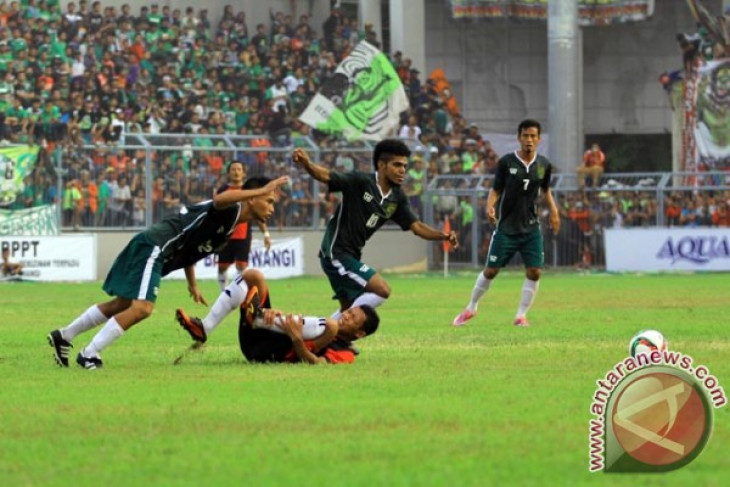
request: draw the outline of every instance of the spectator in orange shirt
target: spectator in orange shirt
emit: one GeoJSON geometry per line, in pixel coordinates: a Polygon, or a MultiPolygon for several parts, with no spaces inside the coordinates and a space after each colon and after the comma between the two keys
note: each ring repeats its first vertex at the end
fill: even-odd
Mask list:
{"type": "Polygon", "coordinates": [[[727,204],[720,203],[712,214],[711,217],[712,226],[717,227],[730,227],[730,212],[727,204]]]}
{"type": "Polygon", "coordinates": [[[605,155],[600,148],[598,144],[594,144],[584,153],[583,162],[577,169],[578,179],[578,184],[581,189],[586,185],[586,177],[590,177],[594,188],[598,187],[601,175],[603,174],[605,166],[605,155]]]}

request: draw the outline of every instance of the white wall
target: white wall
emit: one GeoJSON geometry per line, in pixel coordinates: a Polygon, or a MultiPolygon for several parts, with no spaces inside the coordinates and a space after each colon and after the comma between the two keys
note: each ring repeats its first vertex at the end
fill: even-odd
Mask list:
{"type": "MultiPolygon", "coordinates": [[[[477,123],[482,132],[512,133],[518,121],[527,116],[547,122],[547,27],[545,22],[498,21],[483,23],[455,23],[449,19],[442,0],[426,0],[426,47],[427,73],[438,67],[445,70],[467,120],[477,123]]],[[[684,1],[657,1],[654,15],[649,21],[605,27],[583,28],[584,92],[584,133],[659,133],[671,130],[672,116],[667,96],[657,80],[662,72],[681,68],[682,58],[675,37],[678,32],[695,32],[694,21],[684,1]]],[[[705,0],[705,4],[711,12],[721,13],[721,0],[705,0]]]]}

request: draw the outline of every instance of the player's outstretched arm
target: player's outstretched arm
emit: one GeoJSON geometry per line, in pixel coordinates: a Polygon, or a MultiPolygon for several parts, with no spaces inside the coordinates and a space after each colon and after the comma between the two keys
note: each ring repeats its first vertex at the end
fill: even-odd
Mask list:
{"type": "Polygon", "coordinates": [[[293,151],[292,158],[295,164],[306,171],[312,177],[323,183],[328,183],[330,179],[330,169],[313,163],[306,152],[302,148],[298,148],[293,151]]]}
{"type": "Polygon", "coordinates": [[[410,226],[410,230],[416,235],[423,239],[433,241],[448,241],[453,248],[455,249],[459,247],[458,237],[456,232],[452,231],[448,233],[437,229],[430,226],[421,221],[416,221],[410,226]]]}
{"type": "Polygon", "coordinates": [[[232,189],[216,194],[213,199],[215,208],[220,209],[228,207],[247,199],[265,195],[274,191],[281,186],[288,183],[289,179],[287,176],[282,176],[271,181],[263,187],[252,189],[232,189]]]}

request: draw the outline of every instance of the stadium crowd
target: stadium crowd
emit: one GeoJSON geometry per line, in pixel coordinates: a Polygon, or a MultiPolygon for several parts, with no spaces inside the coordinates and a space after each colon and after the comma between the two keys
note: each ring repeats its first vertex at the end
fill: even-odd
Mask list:
{"type": "MultiPolygon", "coordinates": [[[[368,149],[308,128],[297,119],[317,91],[361,39],[380,47],[372,25],[359,30],[356,21],[334,7],[318,33],[306,14],[271,12],[267,22],[249,26],[246,13],[228,5],[217,22],[209,18],[207,10],[190,7],[183,10],[152,4],[132,13],[130,5],[115,6],[84,0],[69,3],[63,12],[57,0],[25,0],[0,3],[0,134],[1,143],[40,146],[37,167],[25,177],[24,189],[10,208],[23,208],[56,202],[62,204],[65,227],[141,226],[145,225],[145,159],[151,157],[153,170],[152,201],[153,221],[158,221],[182,205],[208,199],[225,180],[225,163],[233,158],[244,161],[248,175],[291,175],[292,184],[279,207],[273,226],[312,226],[315,204],[325,219],[335,207],[334,196],[314,193],[310,178],[291,169],[289,149],[309,137],[321,150],[321,162],[339,170],[373,170],[368,149]],[[138,133],[162,149],[153,150],[122,148],[139,144],[138,133]],[[225,150],[224,136],[230,136],[240,151],[225,150]]],[[[460,114],[447,83],[434,77],[424,80],[402,52],[389,56],[408,94],[411,109],[403,114],[398,135],[416,150],[405,187],[417,212],[422,213],[425,182],[440,174],[493,174],[499,157],[475,125],[468,123],[460,114]]],[[[566,216],[584,222],[576,206],[594,208],[590,219],[620,221],[622,225],[650,225],[656,205],[639,196],[613,201],[609,210],[604,198],[565,199],[566,216]]],[[[673,223],[727,225],[728,194],[706,201],[689,196],[673,198],[682,208],[673,223]]],[[[465,227],[481,212],[455,197],[438,202],[438,216],[450,216],[458,227],[465,227]]]]}

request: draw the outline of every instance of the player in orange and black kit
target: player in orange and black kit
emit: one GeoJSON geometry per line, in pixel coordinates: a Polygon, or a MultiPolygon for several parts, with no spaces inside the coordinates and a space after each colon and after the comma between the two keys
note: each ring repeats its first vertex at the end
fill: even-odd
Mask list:
{"type": "Polygon", "coordinates": [[[249,362],[301,362],[313,364],[326,363],[334,364],[354,362],[358,352],[352,342],[376,332],[379,322],[379,316],[373,308],[367,305],[351,308],[343,312],[338,319],[324,317],[317,319],[284,313],[271,308],[269,292],[263,273],[255,269],[248,269],[238,279],[242,279],[248,290],[247,298],[240,308],[239,342],[242,353],[249,362]],[[311,330],[311,323],[304,322],[314,320],[319,322],[318,326],[321,330],[318,336],[309,338],[303,329],[305,326],[311,330]],[[256,324],[256,316],[261,316],[263,324],[256,324]],[[279,330],[271,331],[272,326],[279,330]]]}
{"type": "MultiPolygon", "coordinates": [[[[247,268],[252,239],[252,234],[249,222],[244,222],[237,225],[227,244],[218,254],[218,280],[221,291],[224,291],[227,285],[227,271],[231,264],[235,263],[236,268],[239,274],[247,268]]],[[[229,163],[227,171],[228,178],[228,182],[217,190],[217,194],[230,189],[241,189],[246,176],[245,166],[239,161],[233,161],[229,163]]],[[[265,222],[258,222],[259,227],[264,234],[264,242],[267,252],[270,248],[271,244],[270,234],[265,222]]]]}

